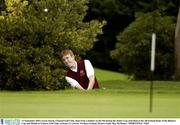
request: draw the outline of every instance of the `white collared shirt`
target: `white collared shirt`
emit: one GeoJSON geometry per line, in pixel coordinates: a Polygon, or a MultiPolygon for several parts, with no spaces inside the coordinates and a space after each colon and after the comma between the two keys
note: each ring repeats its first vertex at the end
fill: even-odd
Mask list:
{"type": "MultiPolygon", "coordinates": [[[[87,75],[88,78],[93,75],[94,75],[94,69],[90,61],[88,60],[84,60],[85,66],[85,68],[87,75]]],[[[73,87],[77,86],[79,83],[74,79],[70,77],[66,76],[65,77],[66,81],[73,87]]],[[[77,65],[77,61],[76,64],[75,68],[71,69],[72,71],[77,72],[77,67],[78,69],[77,65]]]]}

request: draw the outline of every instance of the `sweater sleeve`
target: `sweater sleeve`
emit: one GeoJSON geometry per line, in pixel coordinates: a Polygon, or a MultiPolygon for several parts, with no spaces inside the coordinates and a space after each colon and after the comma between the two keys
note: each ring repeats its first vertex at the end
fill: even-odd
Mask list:
{"type": "Polygon", "coordinates": [[[84,60],[85,66],[85,68],[87,75],[88,78],[93,75],[94,75],[94,69],[90,61],[88,60],[84,60]]]}
{"type": "Polygon", "coordinates": [[[67,76],[65,76],[66,81],[73,87],[77,86],[79,84],[76,80],[71,78],[67,76]]]}

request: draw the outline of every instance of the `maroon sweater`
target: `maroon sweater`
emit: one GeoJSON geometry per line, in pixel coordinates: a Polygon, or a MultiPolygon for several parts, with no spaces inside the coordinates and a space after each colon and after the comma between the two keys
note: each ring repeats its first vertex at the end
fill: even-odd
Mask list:
{"type": "MultiPolygon", "coordinates": [[[[84,60],[80,60],[82,61],[78,61],[77,64],[77,72],[75,72],[69,69],[66,75],[67,76],[71,78],[76,80],[84,89],[87,89],[88,88],[89,80],[86,73],[84,60]]],[[[93,88],[94,89],[98,89],[99,87],[99,85],[96,79],[96,76],[95,78],[95,82],[93,88]]]]}

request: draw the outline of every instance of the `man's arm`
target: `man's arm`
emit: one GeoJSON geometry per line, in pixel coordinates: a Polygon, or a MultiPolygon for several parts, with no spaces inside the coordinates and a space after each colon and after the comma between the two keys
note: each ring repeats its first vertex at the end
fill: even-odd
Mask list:
{"type": "Polygon", "coordinates": [[[78,84],[74,87],[81,90],[86,90],[79,84],[78,84]]]}
{"type": "Polygon", "coordinates": [[[94,78],[95,79],[94,75],[93,75],[89,77],[89,84],[87,90],[89,90],[93,89],[93,87],[95,82],[94,78]]]}
{"type": "Polygon", "coordinates": [[[79,90],[84,90],[84,88],[75,80],[67,76],[65,78],[68,83],[74,88],[81,89],[79,90]]]}
{"type": "Polygon", "coordinates": [[[89,77],[89,82],[87,90],[89,90],[93,89],[93,88],[95,81],[94,69],[90,61],[89,60],[85,60],[85,67],[87,75],[88,79],[89,77]]]}

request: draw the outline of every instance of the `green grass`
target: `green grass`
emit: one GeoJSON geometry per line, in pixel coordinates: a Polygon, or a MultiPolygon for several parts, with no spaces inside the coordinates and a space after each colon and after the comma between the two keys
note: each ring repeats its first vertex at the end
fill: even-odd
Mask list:
{"type": "Polygon", "coordinates": [[[123,74],[117,72],[109,71],[101,69],[96,68],[95,71],[97,77],[99,81],[105,81],[112,80],[127,81],[129,80],[127,76],[123,74]]]}
{"type": "Polygon", "coordinates": [[[102,89],[98,90],[86,91],[71,90],[59,91],[24,91],[18,92],[4,91],[0,92],[0,117],[7,118],[180,118],[180,85],[178,82],[168,81],[155,81],[154,84],[153,113],[149,113],[149,81],[130,81],[125,75],[113,72],[97,69],[96,68],[97,77],[101,84],[102,89]]]}

